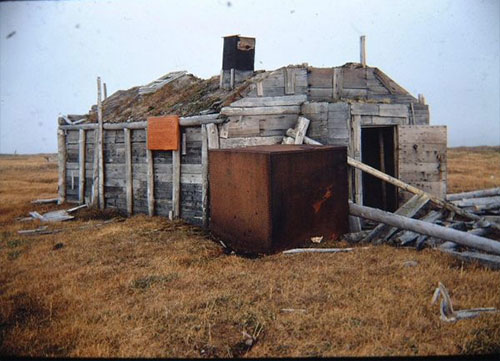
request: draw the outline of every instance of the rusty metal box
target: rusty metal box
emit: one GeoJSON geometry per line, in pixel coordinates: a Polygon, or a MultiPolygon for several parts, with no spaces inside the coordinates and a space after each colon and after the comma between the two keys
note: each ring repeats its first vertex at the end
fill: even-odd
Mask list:
{"type": "Polygon", "coordinates": [[[346,147],[332,146],[286,145],[273,145],[209,151],[210,230],[236,251],[244,253],[271,253],[311,243],[311,237],[325,237],[322,239],[337,239],[343,234],[348,232],[348,209],[347,152],[346,147]]]}

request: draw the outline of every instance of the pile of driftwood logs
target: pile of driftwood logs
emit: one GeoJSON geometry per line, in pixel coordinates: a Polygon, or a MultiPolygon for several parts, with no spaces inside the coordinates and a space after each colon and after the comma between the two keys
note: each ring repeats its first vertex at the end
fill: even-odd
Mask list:
{"type": "MultiPolygon", "coordinates": [[[[393,213],[352,203],[349,204],[350,211],[351,233],[344,238],[353,243],[368,243],[379,244],[386,243],[398,246],[412,246],[419,250],[427,246],[452,255],[466,261],[476,261],[494,269],[500,269],[500,242],[483,236],[490,236],[500,239],[500,188],[491,189],[448,195],[445,200],[432,195],[350,157],[348,157],[348,164],[352,167],[367,173],[415,195],[393,213]],[[379,223],[373,229],[361,231],[359,218],[379,223]]],[[[320,145],[322,144],[306,136],[308,126],[310,122],[307,118],[299,117],[295,129],[288,129],[282,144],[304,144],[320,145]]]]}
{"type": "Polygon", "coordinates": [[[354,233],[347,236],[348,241],[355,242],[379,244],[386,243],[397,246],[414,247],[418,250],[428,247],[450,254],[466,261],[476,261],[494,269],[500,269],[500,242],[485,237],[499,238],[500,218],[496,213],[500,207],[500,202],[495,200],[500,193],[500,188],[448,195],[447,199],[454,199],[454,201],[444,201],[445,207],[436,204],[434,196],[430,198],[423,193],[416,194],[393,214],[376,209],[350,204],[351,214],[381,223],[370,230],[354,233]],[[486,211],[484,208],[474,209],[467,208],[477,199],[479,204],[483,204],[484,194],[491,194],[486,211]],[[452,209],[458,207],[459,213],[452,209]],[[496,201],[496,209],[492,207],[496,201]],[[491,212],[496,214],[489,214],[485,212],[491,212]]]}

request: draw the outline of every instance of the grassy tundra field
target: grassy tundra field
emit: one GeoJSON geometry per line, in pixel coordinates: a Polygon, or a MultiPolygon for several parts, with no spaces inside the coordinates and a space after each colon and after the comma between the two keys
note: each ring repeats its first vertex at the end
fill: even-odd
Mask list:
{"type": "MultiPolygon", "coordinates": [[[[57,192],[57,165],[42,156],[0,156],[0,355],[95,357],[215,357],[416,355],[500,353],[500,314],[484,315],[478,318],[449,324],[440,320],[438,306],[429,303],[439,280],[447,286],[456,309],[480,307],[500,307],[500,273],[472,264],[464,264],[431,248],[422,251],[384,246],[361,248],[342,254],[318,254],[276,255],[251,259],[228,254],[201,229],[158,217],[136,216],[126,219],[112,213],[79,210],[74,221],[49,225],[49,230],[64,229],[58,233],[38,236],[18,235],[17,230],[38,228],[38,221],[22,223],[15,220],[33,210],[43,212],[69,206],[30,205],[32,199],[54,197],[57,192]],[[245,344],[244,332],[258,337],[252,346],[245,344]],[[406,261],[417,261],[416,267],[404,267],[406,261]]],[[[500,147],[452,148],[448,153],[449,175],[449,193],[500,186],[500,147]]],[[[330,246],[342,247],[347,244],[331,242],[330,246]]]]}

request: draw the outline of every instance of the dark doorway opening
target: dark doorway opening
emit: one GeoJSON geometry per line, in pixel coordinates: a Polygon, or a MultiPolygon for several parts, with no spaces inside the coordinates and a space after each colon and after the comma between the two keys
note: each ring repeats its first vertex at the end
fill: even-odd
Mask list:
{"type": "MultiPolygon", "coordinates": [[[[395,127],[367,127],[361,129],[362,158],[362,162],[387,174],[392,176],[396,176],[395,161],[395,150],[394,137],[395,127]]],[[[396,187],[364,172],[362,176],[363,194],[363,204],[370,207],[374,207],[392,212],[397,209],[397,191],[396,187]]]]}

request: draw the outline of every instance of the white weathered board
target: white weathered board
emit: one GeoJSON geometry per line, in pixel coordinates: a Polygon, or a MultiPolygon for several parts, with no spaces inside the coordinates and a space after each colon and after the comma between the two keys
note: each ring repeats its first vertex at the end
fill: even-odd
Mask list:
{"type": "Polygon", "coordinates": [[[287,96],[265,97],[247,97],[231,103],[231,107],[259,107],[280,106],[299,105],[307,100],[307,95],[289,95],[287,96]]]}
{"type": "Polygon", "coordinates": [[[272,136],[268,137],[252,137],[230,138],[226,139],[222,138],[220,140],[220,148],[222,149],[235,148],[249,146],[265,145],[278,144],[282,142],[283,136],[272,136]]]}

